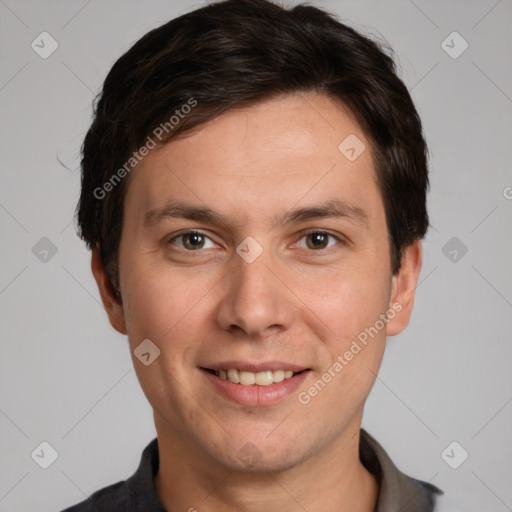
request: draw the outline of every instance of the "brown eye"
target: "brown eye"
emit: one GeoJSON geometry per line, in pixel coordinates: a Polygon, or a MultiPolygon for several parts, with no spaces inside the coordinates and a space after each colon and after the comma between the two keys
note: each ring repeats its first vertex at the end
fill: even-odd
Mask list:
{"type": "Polygon", "coordinates": [[[183,240],[183,246],[188,249],[194,250],[203,247],[205,243],[205,237],[198,233],[191,233],[182,236],[183,240]]]}
{"type": "Polygon", "coordinates": [[[312,250],[315,252],[321,252],[335,247],[340,245],[339,249],[346,243],[344,238],[341,234],[338,236],[329,232],[321,230],[311,230],[303,233],[296,245],[296,247],[303,249],[312,250]]]}
{"type": "Polygon", "coordinates": [[[203,233],[194,231],[182,233],[168,241],[170,245],[175,245],[181,249],[184,249],[188,251],[195,251],[203,249],[213,248],[215,245],[211,239],[203,233]]]}
{"type": "Polygon", "coordinates": [[[330,235],[326,233],[320,232],[311,233],[306,235],[306,244],[308,248],[313,249],[323,249],[327,247],[330,235]]]}

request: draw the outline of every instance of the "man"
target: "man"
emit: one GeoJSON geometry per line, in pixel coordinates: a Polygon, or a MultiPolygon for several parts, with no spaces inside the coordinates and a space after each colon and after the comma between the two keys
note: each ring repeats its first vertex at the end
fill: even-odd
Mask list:
{"type": "Polygon", "coordinates": [[[83,147],[81,196],[77,214],[82,236],[92,250],[92,270],[111,324],[119,332],[127,335],[137,376],[153,409],[157,436],[144,451],[139,468],[130,479],[102,489],[68,511],[280,511],[423,512],[434,510],[437,487],[401,474],[382,447],[361,426],[364,404],[378,373],[387,337],[400,333],[409,323],[421,261],[421,241],[429,225],[425,202],[428,185],[426,146],[417,112],[403,83],[397,78],[391,57],[379,46],[315,7],[301,6],[286,10],[265,0],[229,0],[200,8],[148,33],[115,63],[107,78],[83,147]]]}

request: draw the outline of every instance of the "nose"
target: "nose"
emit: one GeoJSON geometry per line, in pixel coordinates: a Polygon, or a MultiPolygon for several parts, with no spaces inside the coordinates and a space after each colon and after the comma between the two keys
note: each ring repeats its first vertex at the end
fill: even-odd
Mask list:
{"type": "Polygon", "coordinates": [[[252,263],[248,263],[235,254],[232,270],[226,278],[216,313],[219,326],[224,330],[238,336],[243,336],[258,339],[287,330],[291,326],[294,313],[293,295],[286,284],[286,277],[283,272],[283,268],[278,268],[264,253],[252,263]]]}

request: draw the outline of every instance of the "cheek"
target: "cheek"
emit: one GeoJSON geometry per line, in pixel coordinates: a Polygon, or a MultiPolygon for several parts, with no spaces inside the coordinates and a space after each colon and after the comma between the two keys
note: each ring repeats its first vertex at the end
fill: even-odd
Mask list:
{"type": "Polygon", "coordinates": [[[331,382],[323,399],[331,401],[335,411],[340,406],[353,410],[364,403],[374,381],[380,365],[385,346],[387,324],[382,322],[381,315],[387,313],[390,288],[390,280],[385,272],[376,265],[372,273],[372,266],[365,266],[366,272],[355,272],[353,268],[345,273],[338,272],[323,282],[322,286],[317,287],[315,292],[313,287],[307,287],[310,298],[308,305],[315,315],[310,314],[310,321],[315,323],[317,335],[323,329],[322,339],[324,345],[322,363],[322,372],[330,373],[324,377],[331,382]]]}
{"type": "MultiPolygon", "coordinates": [[[[340,283],[338,287],[340,290],[337,308],[330,311],[332,321],[335,326],[332,330],[339,335],[337,339],[333,339],[331,345],[331,355],[334,359],[341,355],[346,363],[343,372],[350,389],[360,385],[362,390],[371,386],[380,365],[385,345],[387,323],[382,320],[382,315],[386,315],[389,309],[390,280],[382,268],[372,273],[371,271],[340,283]]],[[[336,289],[330,289],[332,299],[336,296],[336,289]]]]}
{"type": "Polygon", "coordinates": [[[306,281],[303,284],[304,303],[317,315],[317,323],[324,323],[330,340],[333,344],[342,346],[348,339],[352,339],[365,329],[373,325],[379,319],[379,315],[386,312],[388,305],[390,289],[390,281],[381,271],[372,273],[366,266],[366,272],[349,272],[337,271],[313,286],[306,281]]]}
{"type": "Polygon", "coordinates": [[[352,417],[362,408],[374,382],[381,363],[386,341],[385,328],[375,329],[376,322],[382,322],[379,317],[388,310],[388,298],[389,284],[383,276],[378,279],[358,278],[353,274],[326,280],[320,291],[313,295],[313,289],[309,290],[311,300],[308,304],[315,314],[309,314],[310,322],[314,322],[316,335],[323,329],[324,336],[319,336],[323,342],[322,367],[309,387],[303,389],[299,399],[300,404],[307,404],[311,417],[324,417],[324,423],[334,430],[340,428],[340,423],[352,417]]]}
{"type": "Polygon", "coordinates": [[[124,285],[126,298],[125,303],[125,315],[128,332],[128,337],[134,364],[139,380],[149,402],[159,410],[167,404],[172,403],[179,410],[182,406],[180,399],[181,382],[187,382],[195,352],[204,329],[206,301],[202,300],[208,287],[191,285],[191,281],[179,274],[167,272],[163,269],[151,269],[138,265],[131,261],[130,273],[125,276],[124,285]],[[148,366],[141,364],[136,358],[136,348],[147,338],[160,350],[158,357],[148,366]]]}
{"type": "Polygon", "coordinates": [[[152,340],[158,345],[164,345],[189,323],[191,318],[197,315],[197,308],[201,306],[201,301],[209,287],[205,284],[198,286],[196,279],[188,277],[183,273],[171,272],[163,268],[152,268],[139,265],[131,261],[130,271],[124,277],[124,287],[126,300],[124,300],[125,314],[128,332],[134,342],[140,338],[148,338],[152,340]]]}

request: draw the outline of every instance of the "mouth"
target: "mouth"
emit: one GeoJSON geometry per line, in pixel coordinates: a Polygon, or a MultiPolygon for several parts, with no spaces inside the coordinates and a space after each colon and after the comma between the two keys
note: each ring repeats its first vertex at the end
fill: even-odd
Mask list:
{"type": "Polygon", "coordinates": [[[309,368],[297,371],[294,371],[290,369],[271,369],[255,372],[234,368],[222,369],[200,368],[223,380],[243,386],[270,386],[273,384],[277,384],[292,378],[297,375],[310,371],[309,368]]]}
{"type": "Polygon", "coordinates": [[[239,361],[229,361],[210,367],[199,367],[213,391],[228,400],[243,406],[258,407],[276,404],[286,397],[291,396],[304,384],[312,369],[280,362],[271,362],[255,364],[239,361]]]}

